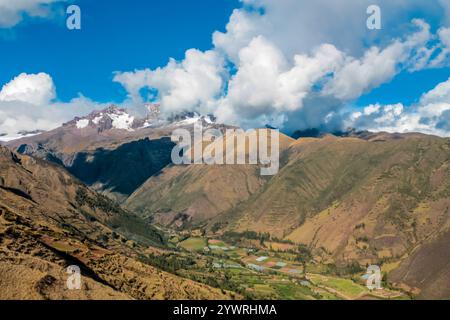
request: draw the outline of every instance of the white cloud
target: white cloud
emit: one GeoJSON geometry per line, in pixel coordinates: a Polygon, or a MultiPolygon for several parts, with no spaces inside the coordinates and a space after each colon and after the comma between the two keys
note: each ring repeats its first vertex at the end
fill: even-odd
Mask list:
{"type": "Polygon", "coordinates": [[[100,104],[82,96],[80,96],[66,103],[60,102],[56,102],[46,105],[36,105],[25,102],[19,101],[10,102],[0,101],[0,134],[15,134],[20,131],[49,130],[56,128],[77,116],[84,116],[96,109],[103,109],[111,104],[100,104]]]}
{"type": "Polygon", "coordinates": [[[127,91],[130,99],[135,102],[141,102],[142,98],[140,94],[140,90],[148,86],[148,77],[151,71],[147,69],[143,70],[136,70],[132,72],[116,72],[113,81],[121,84],[127,91]]]}
{"type": "Polygon", "coordinates": [[[440,28],[438,31],[438,35],[439,43],[437,46],[437,51],[439,51],[439,54],[434,58],[430,61],[429,65],[432,67],[445,67],[449,65],[450,49],[450,28],[440,28]]]}
{"type": "Polygon", "coordinates": [[[361,112],[358,111],[350,114],[346,121],[348,126],[375,131],[398,132],[402,133],[409,132],[419,132],[444,136],[450,136],[450,78],[445,82],[441,83],[432,90],[424,94],[419,104],[407,107],[400,103],[393,105],[383,105],[377,104],[368,106],[361,112]]]}
{"type": "Polygon", "coordinates": [[[422,96],[421,101],[422,104],[438,103],[441,102],[446,103],[450,103],[450,77],[448,80],[439,84],[433,89],[422,96]]]}
{"type": "Polygon", "coordinates": [[[67,0],[0,0],[0,28],[12,27],[16,25],[22,21],[25,15],[36,17],[46,17],[50,16],[52,12],[51,5],[57,2],[63,2],[67,0]]]}
{"type": "Polygon", "coordinates": [[[213,42],[216,49],[222,52],[235,63],[237,63],[240,50],[247,46],[255,36],[262,35],[261,32],[262,17],[257,13],[244,11],[246,10],[235,9],[232,14],[226,27],[226,32],[224,33],[217,31],[213,33],[213,42]]]}
{"type": "Polygon", "coordinates": [[[392,38],[399,37],[404,33],[404,29],[417,12],[421,12],[421,16],[438,16],[443,9],[437,2],[422,0],[379,0],[375,3],[381,7],[383,29],[375,32],[367,29],[366,22],[368,16],[366,12],[368,6],[374,4],[374,0],[321,0],[309,1],[287,0],[243,0],[245,7],[234,11],[227,26],[226,33],[216,32],[214,36],[214,45],[228,53],[233,57],[256,36],[263,36],[283,51],[286,56],[292,56],[299,53],[308,53],[311,49],[326,43],[332,44],[349,55],[356,56],[363,54],[367,46],[385,44],[390,42],[392,38]]]}
{"type": "Polygon", "coordinates": [[[414,20],[413,23],[419,27],[419,31],[407,37],[405,41],[396,40],[384,49],[377,47],[373,47],[368,50],[361,59],[356,59],[352,57],[348,57],[345,65],[342,69],[338,70],[330,82],[325,89],[326,93],[331,94],[342,100],[348,100],[357,98],[362,94],[390,80],[403,68],[408,67],[414,69],[418,69],[418,64],[423,64],[422,55],[417,56],[418,49],[426,48],[427,43],[431,40],[430,26],[421,20],[414,20]]]}
{"type": "Polygon", "coordinates": [[[76,116],[83,116],[95,109],[101,109],[106,107],[106,104],[99,104],[82,96],[72,99],[69,103],[64,103],[56,101],[55,87],[52,78],[47,73],[31,74],[22,73],[3,86],[0,92],[0,134],[15,134],[21,131],[48,130],[53,129],[59,126],[63,123],[72,119],[76,116]]]}
{"type": "Polygon", "coordinates": [[[410,20],[418,11],[422,16],[439,17],[444,7],[438,3],[421,0],[378,0],[382,11],[383,27],[382,31],[369,31],[366,27],[366,8],[374,2],[370,0],[307,1],[287,0],[242,0],[243,8],[234,10],[224,32],[217,31],[213,35],[214,49],[203,53],[194,49],[187,51],[186,58],[180,62],[171,60],[167,66],[153,70],[140,70],[116,74],[115,81],[122,83],[129,93],[130,98],[135,101],[141,101],[140,89],[145,88],[156,89],[163,111],[176,112],[187,110],[214,113],[220,121],[245,126],[261,126],[268,123],[285,128],[292,128],[296,124],[305,128],[316,126],[338,127],[345,105],[384,83],[388,82],[402,71],[410,72],[443,65],[449,61],[446,52],[448,35],[446,29],[442,27],[436,36],[430,32],[430,27],[423,19],[410,20]],[[224,61],[231,68],[223,68],[224,61]]]}
{"type": "Polygon", "coordinates": [[[55,88],[51,77],[47,73],[31,74],[22,73],[8,83],[4,85],[0,92],[0,101],[19,101],[39,105],[45,105],[55,98],[55,88]]]}
{"type": "Polygon", "coordinates": [[[290,112],[303,108],[303,101],[310,92],[314,84],[329,73],[334,71],[344,60],[343,54],[331,45],[323,45],[316,49],[311,56],[305,55],[295,55],[294,64],[290,65],[280,50],[261,36],[252,40],[248,47],[243,48],[239,53],[237,72],[230,81],[228,87],[228,94],[219,103],[216,115],[220,121],[242,124],[243,120],[250,119],[254,122],[259,121],[274,122],[270,119],[278,118],[278,122],[285,119],[279,113],[290,112]]]}
{"type": "Polygon", "coordinates": [[[317,126],[328,128],[338,129],[338,122],[342,120],[340,114],[347,102],[352,100],[390,80],[402,70],[417,70],[428,66],[433,48],[430,44],[433,38],[429,25],[422,20],[413,20],[412,25],[418,30],[403,39],[395,39],[384,48],[374,46],[370,48],[358,59],[346,54],[330,44],[320,45],[309,54],[296,54],[291,61],[277,46],[262,36],[253,38],[249,45],[241,49],[235,59],[237,72],[230,79],[226,96],[219,100],[215,114],[220,121],[247,126],[259,126],[269,123],[274,125],[293,129],[295,124],[303,129],[317,126]]]}
{"type": "Polygon", "coordinates": [[[163,112],[170,114],[174,112],[187,111],[198,111],[204,113],[210,112],[215,101],[220,95],[223,89],[225,73],[223,58],[216,51],[208,51],[204,52],[194,49],[186,51],[185,59],[179,63],[172,58],[165,67],[154,70],[137,70],[133,72],[116,73],[114,81],[121,83],[128,91],[132,100],[140,100],[139,90],[146,88],[157,89],[159,98],[163,112]]]}

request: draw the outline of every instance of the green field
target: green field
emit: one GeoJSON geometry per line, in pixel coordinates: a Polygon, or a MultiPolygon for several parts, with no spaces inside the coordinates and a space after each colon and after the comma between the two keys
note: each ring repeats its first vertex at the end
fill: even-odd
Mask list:
{"type": "Polygon", "coordinates": [[[317,263],[308,264],[306,280],[302,272],[292,274],[291,270],[303,271],[303,268],[294,261],[294,255],[289,253],[281,253],[277,251],[260,249],[250,251],[246,248],[238,246],[232,247],[226,242],[218,239],[209,239],[205,237],[192,236],[176,244],[178,247],[190,252],[202,253],[196,256],[194,264],[188,265],[181,273],[186,277],[241,294],[244,298],[257,299],[308,300],[315,299],[323,300],[358,299],[381,299],[390,297],[396,299],[403,298],[401,292],[385,290],[379,293],[370,291],[365,287],[349,278],[344,278],[329,274],[327,266],[317,263]],[[258,265],[266,269],[260,271],[254,270],[249,264],[258,265]],[[256,261],[261,256],[268,257],[263,261],[256,261]],[[280,262],[287,263],[284,267],[275,265],[280,262]],[[203,250],[208,246],[211,250],[203,250]]]}
{"type": "Polygon", "coordinates": [[[357,298],[361,296],[368,291],[366,288],[356,283],[349,279],[332,277],[327,276],[315,275],[309,275],[312,281],[317,285],[333,289],[340,293],[344,296],[353,299],[357,298]]]}
{"type": "Polygon", "coordinates": [[[195,237],[191,237],[179,243],[179,246],[189,251],[202,251],[207,245],[207,241],[203,238],[195,237]]]}

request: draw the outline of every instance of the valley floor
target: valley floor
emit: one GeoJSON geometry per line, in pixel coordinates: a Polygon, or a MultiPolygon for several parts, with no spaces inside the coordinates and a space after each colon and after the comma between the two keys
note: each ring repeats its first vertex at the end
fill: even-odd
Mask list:
{"type": "Polygon", "coordinates": [[[292,244],[272,242],[261,245],[256,241],[243,243],[236,245],[218,238],[185,233],[181,235],[172,233],[171,241],[174,251],[170,250],[151,254],[150,259],[153,264],[166,261],[166,269],[182,276],[216,287],[236,292],[248,299],[315,300],[347,300],[370,299],[410,299],[411,297],[401,291],[389,287],[379,290],[370,290],[365,286],[364,271],[360,270],[356,272],[338,275],[328,264],[313,262],[308,263],[305,275],[301,264],[295,261],[295,255],[293,250],[289,250],[292,244]]]}

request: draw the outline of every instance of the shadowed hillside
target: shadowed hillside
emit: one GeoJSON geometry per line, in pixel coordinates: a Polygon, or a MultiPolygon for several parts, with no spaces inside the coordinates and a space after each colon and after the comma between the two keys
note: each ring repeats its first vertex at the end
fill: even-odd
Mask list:
{"type": "Polygon", "coordinates": [[[151,176],[155,174],[168,165],[171,161],[170,153],[174,145],[168,137],[157,140],[144,139],[124,144],[112,150],[100,149],[90,153],[78,153],[73,162],[67,169],[75,176],[88,185],[92,185],[98,189],[107,191],[111,193],[127,196],[129,195],[151,176]]]}

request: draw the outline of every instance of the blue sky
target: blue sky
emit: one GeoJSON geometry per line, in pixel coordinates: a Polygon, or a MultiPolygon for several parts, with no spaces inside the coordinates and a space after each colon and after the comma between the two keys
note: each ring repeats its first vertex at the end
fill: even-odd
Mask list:
{"type": "Polygon", "coordinates": [[[303,1],[299,0],[114,0],[30,0],[23,2],[0,0],[0,132],[9,134],[18,130],[51,129],[72,118],[115,103],[127,108],[136,108],[147,102],[159,102],[164,115],[188,111],[213,114],[222,122],[249,128],[269,124],[288,133],[298,129],[319,128],[330,131],[351,127],[375,131],[404,132],[418,131],[450,137],[450,1],[332,0],[303,1]],[[71,3],[81,7],[82,30],[69,31],[65,25],[66,17],[65,10],[71,3]],[[368,18],[367,7],[374,4],[380,8],[381,30],[368,30],[366,23],[368,18]]]}
{"type": "Polygon", "coordinates": [[[115,71],[139,69],[148,67],[155,68],[166,64],[170,56],[180,60],[188,48],[209,49],[212,45],[212,33],[216,30],[223,30],[234,8],[239,6],[238,0],[197,0],[193,1],[177,0],[152,1],[136,0],[130,1],[88,0],[74,1],[82,9],[82,30],[69,31],[65,26],[66,17],[63,11],[66,5],[62,5],[53,19],[30,19],[18,25],[13,29],[0,31],[0,46],[1,50],[0,69],[0,84],[6,83],[21,72],[32,73],[45,72],[51,75],[56,86],[58,98],[64,101],[69,101],[79,93],[101,102],[115,101],[120,102],[125,98],[126,92],[119,84],[111,82],[115,71]]]}
{"type": "Polygon", "coordinates": [[[402,102],[408,105],[418,103],[423,93],[431,90],[438,84],[448,80],[450,73],[450,68],[441,68],[437,69],[431,69],[414,72],[403,71],[390,82],[383,84],[379,87],[360,97],[356,102],[358,106],[364,106],[375,103],[392,104],[402,102]]]}

